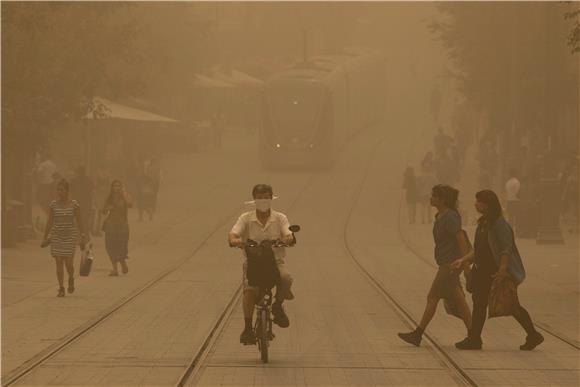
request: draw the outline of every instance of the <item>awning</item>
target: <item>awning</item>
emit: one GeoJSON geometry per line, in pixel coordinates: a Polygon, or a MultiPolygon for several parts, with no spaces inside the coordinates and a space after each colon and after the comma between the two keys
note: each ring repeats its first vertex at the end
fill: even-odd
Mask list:
{"type": "Polygon", "coordinates": [[[193,83],[195,86],[207,88],[234,88],[234,85],[225,81],[213,78],[205,75],[199,74],[194,74],[194,78],[193,83]]]}
{"type": "Polygon", "coordinates": [[[222,71],[215,69],[214,70],[212,75],[219,80],[239,86],[244,86],[257,87],[263,85],[263,81],[248,74],[234,69],[230,71],[222,71]]]}
{"type": "Polygon", "coordinates": [[[146,111],[119,104],[100,97],[95,97],[93,100],[95,109],[87,114],[84,118],[87,119],[121,119],[137,121],[158,122],[169,122],[174,123],[179,121],[146,111]]]}

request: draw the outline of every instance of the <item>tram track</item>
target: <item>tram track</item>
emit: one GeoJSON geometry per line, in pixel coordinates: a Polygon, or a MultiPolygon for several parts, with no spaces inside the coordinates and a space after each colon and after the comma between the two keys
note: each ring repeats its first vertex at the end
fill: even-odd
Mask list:
{"type": "MultiPolygon", "coordinates": [[[[351,216],[358,201],[363,187],[366,182],[371,165],[377,151],[383,143],[382,140],[377,142],[366,166],[360,183],[356,186],[352,201],[343,227],[343,240],[347,254],[361,274],[381,296],[405,325],[414,329],[418,324],[406,308],[384,287],[380,281],[376,278],[362,265],[353,251],[347,237],[351,216]]],[[[176,385],[180,387],[194,384],[205,360],[223,332],[234,310],[240,295],[240,287],[233,296],[213,328],[211,333],[200,347],[187,370],[183,374],[176,385]]],[[[426,347],[459,386],[478,386],[474,379],[460,366],[430,334],[426,333],[424,335],[430,345],[426,347]]],[[[299,198],[298,196],[289,208],[295,205],[299,198]]],[[[289,368],[279,365],[274,368],[289,368]]],[[[252,368],[257,366],[244,366],[252,368]]],[[[369,368],[365,365],[364,369],[369,368]]]]}
{"type": "MultiPolygon", "coordinates": [[[[8,386],[16,384],[26,376],[51,360],[58,354],[64,351],[82,338],[88,335],[128,305],[171,274],[175,272],[195,256],[198,251],[221,229],[244,209],[244,205],[238,207],[220,220],[197,246],[186,256],[167,269],[136,289],[128,295],[69,333],[64,337],[26,361],[2,378],[2,386],[8,386]]],[[[222,311],[211,326],[203,341],[196,350],[184,371],[175,385],[183,386],[195,376],[200,366],[229,320],[242,294],[242,284],[239,284],[226,303],[222,311]]],[[[299,200],[302,195],[319,174],[315,172],[309,176],[288,208],[292,208],[299,200]]]]}
{"type": "MultiPolygon", "coordinates": [[[[191,253],[168,269],[151,280],[108,309],[69,334],[61,340],[27,361],[15,370],[2,379],[2,385],[12,385],[90,332],[143,293],[177,270],[194,256],[207,242],[217,232],[244,207],[240,206],[222,219],[195,248],[191,253]]],[[[406,326],[413,330],[418,324],[416,320],[400,301],[395,298],[382,282],[367,270],[357,257],[348,238],[348,231],[351,219],[367,181],[375,155],[384,141],[378,141],[368,160],[366,168],[362,172],[362,177],[359,184],[355,186],[351,201],[344,224],[343,237],[345,251],[361,274],[381,296],[406,326]]],[[[190,385],[196,378],[202,368],[206,358],[222,335],[232,316],[241,296],[242,288],[241,283],[228,299],[222,311],[211,326],[203,341],[195,351],[185,370],[175,385],[180,386],[190,385]]],[[[425,332],[424,337],[429,344],[425,347],[451,375],[453,379],[458,385],[477,386],[476,382],[467,372],[471,369],[462,368],[446,351],[431,334],[425,332]]],[[[405,239],[401,229],[399,208],[398,226],[400,237],[405,245],[416,257],[427,265],[435,266],[405,239]]],[[[287,208],[292,209],[313,182],[317,174],[312,174],[287,208]]],[[[537,324],[539,328],[577,349],[578,345],[568,339],[550,331],[549,328],[537,324]]]]}
{"type": "MultiPolygon", "coordinates": [[[[217,222],[203,239],[195,246],[191,252],[171,266],[145,283],[117,302],[104,310],[48,347],[27,360],[8,374],[2,377],[1,386],[10,386],[20,381],[27,375],[44,364],[93,331],[119,312],[126,306],[136,300],[147,291],[153,288],[163,280],[189,262],[206,244],[216,233],[244,210],[245,205],[240,205],[217,222]]],[[[200,349],[196,353],[194,360],[198,357],[198,353],[204,350],[207,343],[214,335],[218,326],[226,317],[227,313],[235,304],[241,293],[241,284],[229,300],[224,309],[210,330],[200,349]]],[[[308,179],[298,196],[300,196],[303,189],[311,183],[314,176],[314,173],[308,179]]]]}
{"type": "MultiPolygon", "coordinates": [[[[195,353],[185,370],[179,378],[175,385],[177,387],[182,387],[193,381],[198,374],[203,364],[203,362],[219,338],[224,329],[228,324],[235,308],[239,303],[242,292],[242,285],[241,282],[231,297],[220,315],[216,320],[205,339],[195,352],[195,353]]],[[[288,211],[294,207],[308,187],[311,185],[314,179],[319,174],[313,173],[309,177],[303,187],[300,189],[298,194],[288,206],[288,211]]]]}
{"type": "MultiPolygon", "coordinates": [[[[355,189],[344,227],[343,237],[346,251],[361,274],[381,296],[406,326],[412,329],[418,327],[418,322],[404,305],[384,286],[382,282],[367,270],[357,257],[348,239],[348,233],[351,217],[357,204],[368,177],[369,172],[376,153],[383,141],[379,141],[371,155],[360,183],[355,189]]],[[[197,352],[188,368],[175,386],[194,385],[209,354],[219,340],[229,322],[241,293],[241,286],[233,296],[216,323],[207,339],[197,352]]],[[[469,373],[475,369],[462,367],[438,341],[431,333],[424,333],[425,341],[430,345],[424,346],[437,360],[444,370],[448,372],[457,385],[466,386],[478,386],[477,381],[469,373]]],[[[406,242],[399,228],[400,236],[404,243],[415,256],[427,265],[434,266],[429,260],[406,242]]],[[[268,367],[279,368],[294,368],[290,366],[277,365],[268,367]]],[[[259,365],[238,365],[238,367],[254,368],[259,365]]],[[[289,208],[293,207],[300,197],[297,197],[289,208]]]]}
{"type": "MultiPolygon", "coordinates": [[[[361,262],[357,257],[348,239],[348,230],[350,219],[359,200],[359,198],[367,180],[370,169],[369,167],[365,171],[357,190],[354,195],[344,228],[344,237],[345,249],[362,275],[371,283],[378,293],[384,297],[390,306],[402,320],[409,329],[415,329],[418,325],[418,323],[400,301],[395,298],[383,284],[380,280],[373,275],[361,262]]],[[[438,342],[433,335],[426,332],[423,335],[432,346],[431,351],[440,361],[443,366],[450,372],[459,385],[478,386],[477,382],[467,372],[472,369],[461,367],[438,342]]],[[[430,260],[419,252],[417,248],[404,236],[401,225],[402,198],[398,210],[398,220],[397,225],[399,237],[405,246],[416,258],[429,267],[436,268],[435,264],[430,260]]],[[[578,342],[552,329],[546,324],[540,321],[536,321],[535,324],[538,329],[557,339],[563,343],[575,349],[580,349],[578,342]]],[[[377,146],[369,160],[370,165],[379,146],[377,146]]]]}
{"type": "Polygon", "coordinates": [[[2,386],[9,386],[15,383],[47,361],[95,329],[124,307],[136,299],[145,292],[153,287],[165,278],[176,271],[189,261],[207,242],[210,238],[238,213],[243,207],[239,206],[218,222],[201,242],[193,249],[191,253],[177,262],[169,268],[157,275],[122,299],[69,333],[64,337],[44,350],[40,352],[28,360],[11,372],[2,378],[2,386]]]}

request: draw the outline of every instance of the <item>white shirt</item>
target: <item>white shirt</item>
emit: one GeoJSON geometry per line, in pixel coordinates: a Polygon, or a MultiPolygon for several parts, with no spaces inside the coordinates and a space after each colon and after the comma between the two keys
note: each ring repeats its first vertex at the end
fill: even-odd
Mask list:
{"type": "Polygon", "coordinates": [[[512,177],[506,182],[505,187],[506,192],[508,201],[515,201],[519,200],[518,195],[520,188],[521,185],[519,181],[516,177],[512,177]]]}
{"type": "Polygon", "coordinates": [[[53,175],[56,171],[56,164],[50,160],[47,159],[39,164],[37,169],[38,175],[38,182],[41,184],[51,184],[53,181],[53,175]]]}
{"type": "MultiPolygon", "coordinates": [[[[250,211],[242,214],[232,228],[231,232],[241,237],[244,242],[249,238],[259,243],[264,240],[273,240],[280,239],[284,237],[292,235],[292,233],[289,229],[290,224],[285,214],[270,209],[270,216],[263,226],[257,219],[256,211],[250,211]]],[[[285,256],[285,247],[272,247],[277,261],[282,261],[285,256]]]]}

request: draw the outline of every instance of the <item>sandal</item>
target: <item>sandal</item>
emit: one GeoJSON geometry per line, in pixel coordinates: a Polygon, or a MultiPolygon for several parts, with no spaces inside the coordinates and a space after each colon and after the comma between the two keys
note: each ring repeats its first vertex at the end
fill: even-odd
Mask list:
{"type": "Polygon", "coordinates": [[[75,289],[74,284],[74,279],[72,276],[68,281],[68,293],[71,294],[73,293],[75,289]]]}
{"type": "Polygon", "coordinates": [[[60,287],[58,292],[57,297],[64,297],[65,295],[65,291],[64,287],[60,287]]]}

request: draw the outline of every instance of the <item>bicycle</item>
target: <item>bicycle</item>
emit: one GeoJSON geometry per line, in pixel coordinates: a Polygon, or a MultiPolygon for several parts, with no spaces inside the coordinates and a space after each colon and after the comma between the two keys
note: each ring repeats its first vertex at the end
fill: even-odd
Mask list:
{"type": "MultiPolygon", "coordinates": [[[[268,363],[269,359],[269,349],[270,343],[275,337],[272,327],[272,289],[277,283],[279,279],[279,275],[272,247],[291,247],[296,243],[296,239],[293,234],[294,240],[292,244],[286,244],[278,240],[265,240],[259,243],[250,239],[247,240],[242,248],[245,250],[248,261],[248,269],[247,273],[249,285],[259,287],[258,300],[256,304],[256,320],[253,327],[255,342],[246,344],[251,345],[257,344],[261,357],[262,363],[268,363]]],[[[294,233],[300,231],[300,226],[294,225],[289,228],[294,233]]]]}

